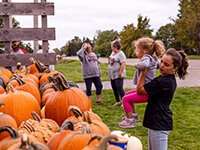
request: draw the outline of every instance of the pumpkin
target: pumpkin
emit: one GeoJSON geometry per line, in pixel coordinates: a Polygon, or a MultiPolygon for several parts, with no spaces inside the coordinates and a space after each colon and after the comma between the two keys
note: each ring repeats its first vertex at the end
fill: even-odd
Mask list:
{"type": "MultiPolygon", "coordinates": [[[[9,148],[10,147],[15,144],[21,141],[21,138],[17,131],[12,128],[8,126],[2,126],[4,127],[0,127],[0,133],[4,132],[8,132],[10,135],[9,137],[5,138],[4,139],[0,141],[0,149],[3,150],[8,150],[9,148]]],[[[32,141],[37,141],[36,138],[30,135],[28,135],[28,136],[31,142],[32,141]]]]}
{"type": "Polygon", "coordinates": [[[32,111],[34,111],[40,115],[40,107],[37,101],[33,95],[27,92],[21,91],[19,91],[13,88],[12,85],[7,85],[6,91],[7,92],[0,95],[0,102],[4,103],[6,105],[2,108],[1,106],[0,108],[0,112],[11,115],[16,121],[18,126],[24,121],[28,119],[33,118],[31,114],[32,111]]]}
{"type": "Polygon", "coordinates": [[[0,68],[1,73],[5,75],[10,79],[12,76],[13,75],[11,71],[5,68],[0,68]]]}
{"type": "MultiPolygon", "coordinates": [[[[87,123],[82,123],[82,129],[84,129],[80,132],[74,132],[70,133],[66,136],[64,138],[59,145],[58,149],[61,150],[69,150],[74,149],[79,150],[80,148],[80,150],[84,148],[87,145],[88,141],[96,134],[92,134],[87,123]]],[[[92,144],[96,144],[100,142],[98,140],[94,140],[92,143],[92,144]]]]}
{"type": "Polygon", "coordinates": [[[7,149],[10,150],[20,150],[24,149],[29,150],[29,149],[32,150],[30,149],[43,150],[49,150],[49,149],[46,145],[42,143],[37,141],[33,141],[31,142],[29,141],[29,137],[25,134],[23,134],[21,138],[21,141],[15,144],[14,144],[7,149]]]}
{"type": "MultiPolygon", "coordinates": [[[[2,113],[1,111],[0,113],[0,127],[7,126],[9,126],[15,129],[17,129],[17,124],[13,117],[10,116],[10,115],[2,113]]],[[[1,133],[0,134],[0,141],[4,138],[10,135],[7,133],[3,132],[1,133]]],[[[4,104],[0,102],[0,107],[3,107],[4,105],[4,104]]]]}
{"type": "Polygon", "coordinates": [[[73,124],[72,122],[68,121],[69,122],[65,122],[65,124],[64,124],[60,127],[60,131],[51,136],[52,137],[48,140],[47,145],[48,146],[50,150],[58,150],[59,145],[61,142],[65,137],[66,136],[71,133],[72,133],[74,129],[73,124]]]}
{"type": "MultiPolygon", "coordinates": [[[[39,105],[41,104],[41,98],[38,88],[36,87],[37,85],[32,84],[34,83],[29,82],[25,82],[24,79],[20,78],[21,77],[17,77],[14,79],[13,77],[13,80],[15,80],[19,83],[18,84],[15,88],[16,90],[23,91],[27,92],[33,95],[36,99],[39,105]]],[[[32,80],[31,78],[30,80],[32,80]]]]}
{"type": "MultiPolygon", "coordinates": [[[[97,117],[95,116],[93,120],[92,116],[94,116],[94,115],[90,115],[90,112],[89,111],[85,111],[83,114],[82,120],[83,122],[87,122],[89,125],[92,132],[93,133],[100,135],[106,135],[110,134],[110,130],[107,125],[100,120],[95,118],[97,117]]],[[[82,127],[80,123],[77,123],[74,125],[75,131],[79,131],[83,129],[80,128],[82,127]]]]}
{"type": "Polygon", "coordinates": [[[117,146],[111,145],[110,146],[108,142],[111,140],[117,141],[118,140],[117,136],[113,135],[109,135],[102,137],[98,135],[96,135],[92,137],[89,141],[86,147],[85,147],[81,150],[123,150],[123,149],[117,146]],[[91,142],[95,139],[96,139],[100,140],[99,144],[91,144],[91,142]]]}
{"type": "Polygon", "coordinates": [[[55,120],[60,126],[64,120],[69,117],[73,115],[72,113],[66,110],[70,105],[74,105],[80,108],[81,111],[83,112],[91,109],[91,104],[89,99],[87,95],[80,89],[75,87],[71,87],[71,88],[67,85],[67,81],[65,80],[64,76],[58,73],[56,74],[54,74],[52,78],[53,81],[56,86],[54,86],[55,91],[48,99],[45,105],[45,117],[48,118],[55,120]]]}
{"type": "Polygon", "coordinates": [[[134,136],[130,136],[128,140],[127,146],[127,150],[134,150],[132,149],[137,150],[142,150],[143,149],[141,141],[136,137],[134,136]]]}

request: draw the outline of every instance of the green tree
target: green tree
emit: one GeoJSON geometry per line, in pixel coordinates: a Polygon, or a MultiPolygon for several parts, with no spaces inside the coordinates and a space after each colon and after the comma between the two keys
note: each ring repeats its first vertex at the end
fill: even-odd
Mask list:
{"type": "Polygon", "coordinates": [[[111,51],[111,42],[119,37],[119,35],[117,31],[111,30],[108,30],[104,31],[97,31],[97,36],[94,44],[95,44],[94,48],[95,52],[100,54],[100,55],[104,57],[108,57],[110,55],[111,51]]]}
{"type": "Polygon", "coordinates": [[[122,48],[128,58],[136,56],[134,54],[134,53],[133,49],[132,44],[133,41],[137,40],[137,39],[145,36],[152,37],[152,31],[154,31],[150,28],[149,21],[151,20],[146,17],[142,17],[144,16],[139,15],[137,21],[137,27],[134,27],[134,24],[129,24],[125,26],[124,27],[120,33],[121,40],[122,46],[122,48]]]}
{"type": "Polygon", "coordinates": [[[171,48],[180,49],[181,47],[180,42],[179,42],[176,40],[177,36],[175,25],[175,24],[170,23],[168,24],[164,25],[166,26],[161,26],[156,33],[155,38],[156,39],[161,40],[164,44],[166,49],[171,48]]]}
{"type": "Polygon", "coordinates": [[[67,55],[70,56],[75,56],[77,51],[80,49],[83,42],[82,41],[79,37],[75,36],[72,40],[68,41],[66,45],[67,51],[67,55]]]}
{"type": "Polygon", "coordinates": [[[181,44],[182,48],[190,48],[188,49],[185,50],[190,54],[194,54],[195,53],[198,55],[200,55],[200,14],[200,0],[179,0],[180,3],[179,4],[180,8],[178,16],[178,19],[175,20],[177,32],[177,42],[178,40],[181,44]]]}

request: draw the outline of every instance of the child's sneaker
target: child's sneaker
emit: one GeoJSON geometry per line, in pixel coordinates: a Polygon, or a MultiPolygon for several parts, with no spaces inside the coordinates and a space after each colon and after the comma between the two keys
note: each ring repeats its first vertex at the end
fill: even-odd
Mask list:
{"type": "Polygon", "coordinates": [[[134,118],[125,118],[123,121],[118,124],[120,128],[135,128],[136,124],[134,120],[134,118]]]}
{"type": "MultiPolygon", "coordinates": [[[[133,114],[135,113],[131,114],[133,115],[133,118],[136,124],[138,122],[138,118],[137,114],[133,114]]],[[[122,121],[123,120],[127,117],[122,117],[122,121]]]]}

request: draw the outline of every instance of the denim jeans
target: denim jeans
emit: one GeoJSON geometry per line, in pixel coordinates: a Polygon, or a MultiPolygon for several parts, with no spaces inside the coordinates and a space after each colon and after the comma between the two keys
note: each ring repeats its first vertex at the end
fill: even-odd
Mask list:
{"type": "Polygon", "coordinates": [[[156,130],[148,129],[148,150],[167,150],[168,148],[168,136],[170,131],[158,130],[160,131],[156,130]]]}

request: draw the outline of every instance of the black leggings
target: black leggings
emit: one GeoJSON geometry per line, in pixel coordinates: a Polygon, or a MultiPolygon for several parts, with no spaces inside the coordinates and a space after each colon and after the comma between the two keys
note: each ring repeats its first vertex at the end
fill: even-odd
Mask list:
{"type": "Polygon", "coordinates": [[[122,100],[122,96],[123,97],[125,93],[123,89],[123,82],[124,78],[116,78],[118,79],[111,80],[111,82],[112,90],[113,90],[116,101],[116,102],[120,102],[120,96],[122,100]]]}
{"type": "Polygon", "coordinates": [[[96,95],[101,95],[102,89],[103,87],[100,77],[90,77],[92,78],[83,79],[85,80],[86,88],[86,92],[87,96],[91,96],[92,95],[91,91],[92,87],[92,83],[94,83],[96,90],[96,95]]]}

